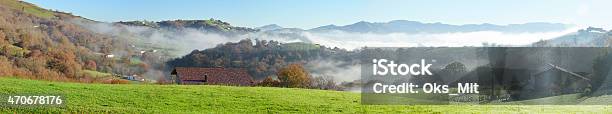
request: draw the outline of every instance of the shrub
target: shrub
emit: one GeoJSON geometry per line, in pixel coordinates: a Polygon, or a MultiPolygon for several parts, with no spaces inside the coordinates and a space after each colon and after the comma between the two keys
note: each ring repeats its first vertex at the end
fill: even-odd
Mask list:
{"type": "Polygon", "coordinates": [[[85,67],[86,69],[96,71],[97,67],[97,66],[96,62],[92,60],[88,60],[85,65],[85,67]]]}
{"type": "Polygon", "coordinates": [[[106,84],[129,84],[129,81],[128,80],[120,79],[111,79],[109,80],[110,82],[106,84]]]}
{"type": "Polygon", "coordinates": [[[156,80],[156,84],[163,85],[169,84],[173,84],[173,81],[172,80],[168,80],[165,76],[161,76],[156,80]]]}
{"type": "Polygon", "coordinates": [[[257,86],[272,87],[279,87],[281,85],[279,80],[275,79],[274,79],[270,76],[267,77],[261,82],[257,84],[257,86]]]}
{"type": "Polygon", "coordinates": [[[327,76],[323,75],[325,76],[320,76],[316,77],[311,81],[313,82],[311,86],[312,87],[317,89],[328,90],[339,90],[339,88],[336,84],[333,77],[331,76],[327,76]]]}

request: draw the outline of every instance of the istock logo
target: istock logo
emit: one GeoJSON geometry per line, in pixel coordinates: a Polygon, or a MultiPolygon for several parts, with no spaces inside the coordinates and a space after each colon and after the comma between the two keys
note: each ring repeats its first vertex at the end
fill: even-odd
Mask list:
{"type": "Polygon", "coordinates": [[[394,75],[409,75],[407,74],[416,75],[432,75],[432,74],[429,68],[433,64],[427,64],[425,60],[421,59],[420,65],[419,63],[409,64],[411,65],[405,64],[397,64],[393,61],[390,61],[386,59],[373,59],[373,75],[389,75],[387,74],[394,75]]]}

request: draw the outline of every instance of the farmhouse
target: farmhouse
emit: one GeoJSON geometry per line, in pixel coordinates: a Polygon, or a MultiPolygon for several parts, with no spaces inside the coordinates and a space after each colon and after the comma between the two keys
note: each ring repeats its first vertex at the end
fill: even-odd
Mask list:
{"type": "Polygon", "coordinates": [[[586,88],[590,87],[590,74],[583,72],[573,72],[559,66],[549,63],[548,64],[549,67],[542,71],[538,72],[534,74],[530,78],[529,83],[525,89],[531,90],[530,96],[541,97],[564,94],[579,93],[584,92],[586,88]]]}
{"type": "Polygon", "coordinates": [[[249,86],[254,84],[253,78],[249,75],[245,69],[227,68],[209,68],[187,67],[176,67],[171,73],[175,80],[179,84],[200,84],[223,85],[230,85],[249,86]]]}

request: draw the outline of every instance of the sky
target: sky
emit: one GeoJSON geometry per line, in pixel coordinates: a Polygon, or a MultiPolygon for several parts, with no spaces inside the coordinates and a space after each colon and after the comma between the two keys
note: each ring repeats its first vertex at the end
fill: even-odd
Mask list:
{"type": "Polygon", "coordinates": [[[386,22],[394,20],[407,20],[431,23],[439,22],[449,24],[476,24],[487,23],[505,25],[532,22],[547,22],[573,24],[581,26],[588,26],[612,28],[612,1],[608,0],[509,0],[505,1],[497,0],[217,0],[216,0],[24,0],[44,8],[68,12],[91,19],[107,22],[142,20],[157,21],[183,19],[208,19],[213,18],[228,22],[235,26],[256,27],[272,24],[277,24],[284,27],[309,29],[330,24],[339,25],[346,25],[361,21],[376,22],[386,22]]]}

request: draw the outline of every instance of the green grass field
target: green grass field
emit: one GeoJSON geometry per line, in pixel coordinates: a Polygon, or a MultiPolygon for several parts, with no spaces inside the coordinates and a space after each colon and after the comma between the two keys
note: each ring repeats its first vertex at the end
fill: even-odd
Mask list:
{"type": "Polygon", "coordinates": [[[0,107],[0,113],[54,113],[61,112],[84,113],[207,113],[215,112],[220,113],[241,113],[245,112],[266,113],[303,113],[307,112],[314,113],[407,113],[413,112],[424,113],[450,112],[455,113],[529,113],[599,113],[612,111],[612,106],[600,105],[360,105],[360,94],[347,92],[303,89],[258,87],[238,87],[203,85],[156,85],[134,84],[119,85],[67,83],[53,82],[0,77],[0,95],[29,94],[63,94],[65,98],[65,106],[57,107],[13,107],[6,106],[0,107]]]}
{"type": "Polygon", "coordinates": [[[87,76],[100,77],[105,77],[112,76],[112,74],[108,73],[101,72],[92,70],[82,70],[82,73],[89,75],[87,76]]]}

